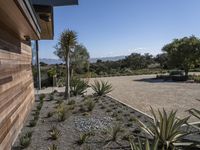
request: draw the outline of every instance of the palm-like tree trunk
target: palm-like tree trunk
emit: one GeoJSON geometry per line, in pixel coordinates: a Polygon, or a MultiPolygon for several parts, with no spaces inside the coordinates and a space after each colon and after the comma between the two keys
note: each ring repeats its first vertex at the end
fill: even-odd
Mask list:
{"type": "Polygon", "coordinates": [[[70,98],[70,67],[69,69],[70,62],[70,58],[69,53],[70,53],[68,50],[67,55],[67,60],[65,61],[66,63],[66,77],[65,92],[65,97],[68,101],[70,98]]]}

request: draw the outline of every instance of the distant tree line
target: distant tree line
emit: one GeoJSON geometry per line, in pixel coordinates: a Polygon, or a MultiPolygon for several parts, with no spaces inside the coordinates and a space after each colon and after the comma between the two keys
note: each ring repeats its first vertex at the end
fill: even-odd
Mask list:
{"type": "Polygon", "coordinates": [[[188,72],[192,69],[199,68],[200,66],[200,39],[194,36],[190,36],[192,37],[186,37],[179,39],[175,39],[170,43],[166,45],[162,48],[163,53],[154,56],[148,53],[143,55],[138,53],[133,53],[123,59],[116,61],[106,61],[104,62],[100,60],[97,60],[97,62],[90,65],[90,72],[92,72],[98,75],[102,75],[120,73],[128,73],[136,70],[147,69],[156,69],[156,68],[168,70],[169,69],[177,69],[182,70],[184,71],[186,76],[188,76],[188,72]]]}
{"type": "Polygon", "coordinates": [[[144,55],[137,53],[132,53],[132,54],[128,56],[123,59],[116,61],[107,61],[97,60],[97,62],[95,63],[90,64],[90,72],[93,72],[97,74],[98,75],[103,75],[104,73],[108,74],[123,73],[130,73],[135,70],[148,69],[168,69],[168,65],[167,60],[168,62],[167,54],[163,53],[164,54],[158,54],[158,55],[154,57],[154,56],[148,53],[144,54],[144,55]]]}

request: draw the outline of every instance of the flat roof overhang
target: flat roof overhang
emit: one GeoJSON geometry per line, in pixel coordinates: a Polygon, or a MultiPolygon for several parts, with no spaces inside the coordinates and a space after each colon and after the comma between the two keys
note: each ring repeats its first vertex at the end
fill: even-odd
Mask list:
{"type": "Polygon", "coordinates": [[[2,29],[4,29],[3,28],[16,35],[16,37],[23,39],[29,38],[35,40],[40,39],[40,34],[41,30],[37,17],[34,12],[34,10],[28,0],[0,0],[0,25],[2,29]]]}
{"type": "Polygon", "coordinates": [[[38,17],[38,19],[41,29],[40,39],[47,40],[53,39],[54,35],[54,29],[53,12],[53,8],[52,6],[38,5],[33,5],[33,6],[38,17]]]}
{"type": "Polygon", "coordinates": [[[73,5],[78,5],[78,0],[31,0],[34,5],[45,5],[54,6],[52,7],[56,6],[60,6],[73,5]]]}
{"type": "Polygon", "coordinates": [[[36,14],[37,14],[39,23],[41,27],[41,39],[45,40],[52,39],[53,39],[54,35],[54,22],[53,11],[53,7],[58,6],[76,5],[78,4],[78,0],[31,0],[31,2],[34,7],[36,14]]]}

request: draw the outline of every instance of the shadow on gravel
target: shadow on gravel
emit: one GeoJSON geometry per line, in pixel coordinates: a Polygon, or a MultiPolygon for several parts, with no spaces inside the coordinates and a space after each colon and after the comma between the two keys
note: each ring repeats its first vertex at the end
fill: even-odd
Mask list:
{"type": "Polygon", "coordinates": [[[142,79],[137,79],[132,81],[144,82],[155,83],[183,83],[185,82],[179,81],[180,82],[175,82],[171,80],[167,80],[152,78],[146,78],[142,79]]]}

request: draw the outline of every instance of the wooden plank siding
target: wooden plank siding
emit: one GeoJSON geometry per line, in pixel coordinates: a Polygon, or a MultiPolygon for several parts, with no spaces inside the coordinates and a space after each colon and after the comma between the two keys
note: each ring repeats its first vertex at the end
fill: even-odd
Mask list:
{"type": "Polygon", "coordinates": [[[26,118],[31,109],[34,102],[34,91],[32,73],[31,65],[32,55],[31,45],[26,42],[22,41],[18,38],[14,36],[11,38],[9,38],[11,35],[5,31],[1,32],[0,29],[0,35],[1,33],[0,40],[0,150],[10,150],[13,143],[20,132],[21,128],[22,128],[26,118]],[[14,45],[15,42],[20,43],[20,45],[14,45]],[[3,32],[4,38],[1,38],[3,32]],[[5,37],[9,37],[7,39],[5,37]]]}

